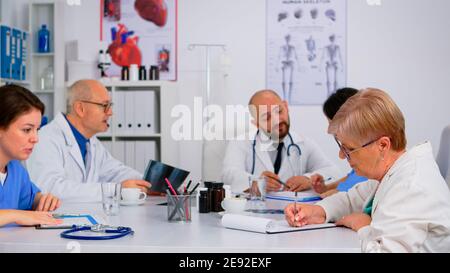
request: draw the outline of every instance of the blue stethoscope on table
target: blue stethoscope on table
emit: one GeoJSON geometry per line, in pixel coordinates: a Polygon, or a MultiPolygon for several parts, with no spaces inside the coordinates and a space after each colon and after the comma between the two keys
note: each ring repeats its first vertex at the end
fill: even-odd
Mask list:
{"type": "MultiPolygon", "coordinates": [[[[260,131],[258,130],[253,141],[252,148],[253,151],[252,164],[251,174],[253,175],[255,170],[256,158],[256,141],[260,131]]],[[[289,158],[291,154],[290,151],[290,149],[296,149],[298,150],[299,158],[302,154],[300,147],[295,143],[294,142],[292,137],[290,133],[288,133],[288,136],[290,140],[291,144],[287,146],[287,154],[289,158]]]]}
{"type": "Polygon", "coordinates": [[[99,224],[91,226],[73,226],[73,228],[69,230],[62,232],[60,236],[65,239],[84,240],[107,240],[120,238],[129,235],[133,235],[134,231],[129,227],[114,227],[106,225],[99,224]],[[94,236],[89,236],[79,235],[73,234],[81,231],[90,231],[94,233],[102,234],[106,234],[108,235],[94,236]]]}

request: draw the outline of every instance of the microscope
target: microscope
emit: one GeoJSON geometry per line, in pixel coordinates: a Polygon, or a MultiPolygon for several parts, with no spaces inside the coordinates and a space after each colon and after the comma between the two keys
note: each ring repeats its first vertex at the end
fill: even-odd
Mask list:
{"type": "Polygon", "coordinates": [[[101,74],[101,78],[105,78],[108,77],[105,71],[111,66],[111,56],[109,52],[109,50],[100,50],[99,53],[98,67],[100,70],[101,74]]]}

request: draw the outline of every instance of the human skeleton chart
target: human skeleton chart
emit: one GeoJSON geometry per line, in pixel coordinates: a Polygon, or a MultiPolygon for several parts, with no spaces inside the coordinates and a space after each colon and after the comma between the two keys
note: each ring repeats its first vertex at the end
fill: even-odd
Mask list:
{"type": "Polygon", "coordinates": [[[346,0],[325,0],[321,1],[301,0],[286,1],[282,0],[266,0],[267,10],[266,71],[266,87],[279,93],[281,97],[292,105],[318,105],[323,103],[327,97],[346,84],[346,15],[346,0]]]}

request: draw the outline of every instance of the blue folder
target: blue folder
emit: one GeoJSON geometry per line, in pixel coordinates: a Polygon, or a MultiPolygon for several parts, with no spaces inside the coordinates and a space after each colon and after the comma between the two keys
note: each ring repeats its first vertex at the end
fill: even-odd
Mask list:
{"type": "Polygon", "coordinates": [[[0,28],[0,38],[1,42],[0,46],[1,50],[0,55],[1,53],[1,78],[10,79],[11,77],[11,45],[12,37],[11,39],[12,32],[11,34],[11,29],[7,26],[2,25],[0,28]]]}
{"type": "Polygon", "coordinates": [[[22,31],[21,53],[22,60],[20,69],[21,71],[20,79],[22,80],[26,80],[26,72],[27,64],[26,66],[28,56],[27,55],[27,33],[22,31]]]}
{"type": "Polygon", "coordinates": [[[22,33],[21,31],[17,29],[13,29],[12,32],[12,36],[13,40],[12,45],[15,46],[14,50],[11,52],[16,54],[13,55],[14,60],[13,67],[12,65],[11,77],[15,80],[21,80],[21,76],[22,56],[22,33]]]}

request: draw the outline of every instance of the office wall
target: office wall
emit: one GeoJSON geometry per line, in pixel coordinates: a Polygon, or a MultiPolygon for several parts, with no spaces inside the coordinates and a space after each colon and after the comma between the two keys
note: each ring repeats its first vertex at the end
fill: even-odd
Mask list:
{"type": "Polygon", "coordinates": [[[100,47],[100,0],[82,0],[80,5],[65,5],[65,23],[64,21],[65,28],[65,33],[64,33],[66,42],[76,40],[78,41],[78,56],[80,60],[94,62],[98,59],[97,55],[100,47]]]}
{"type": "MultiPolygon", "coordinates": [[[[406,116],[408,140],[410,145],[426,140],[430,140],[436,153],[438,148],[441,130],[450,122],[450,52],[450,35],[448,28],[450,20],[446,13],[450,8],[450,1],[446,0],[421,1],[417,0],[381,0],[382,6],[368,6],[365,0],[349,0],[348,15],[348,85],[359,88],[371,86],[388,90],[406,116]]],[[[179,0],[179,40],[178,77],[180,103],[193,106],[193,96],[201,96],[205,91],[205,52],[199,49],[190,52],[187,48],[190,43],[226,43],[230,65],[224,65],[221,61],[221,49],[212,50],[212,102],[220,105],[231,104],[245,104],[254,91],[265,87],[265,0],[179,0]]],[[[66,6],[66,40],[79,39],[80,49],[80,58],[87,60],[95,60],[98,47],[99,27],[99,1],[82,1],[82,7],[66,6]]],[[[347,164],[337,158],[337,146],[326,133],[327,123],[319,106],[291,107],[292,128],[315,139],[330,158],[344,170],[348,169],[347,164]]],[[[179,143],[180,154],[179,165],[192,171],[194,177],[201,177],[201,143],[197,141],[185,141],[179,143]]]]}
{"type": "Polygon", "coordinates": [[[27,3],[28,5],[28,0],[0,0],[0,22],[9,26],[18,28],[23,29],[28,29],[28,8],[27,3]]]}

